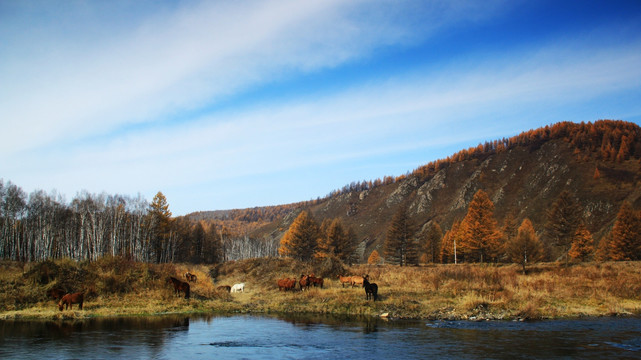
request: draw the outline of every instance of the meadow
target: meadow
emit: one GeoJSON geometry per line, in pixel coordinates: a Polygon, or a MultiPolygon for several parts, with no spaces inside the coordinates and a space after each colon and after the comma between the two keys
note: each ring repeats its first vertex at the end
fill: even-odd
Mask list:
{"type": "Polygon", "coordinates": [[[356,265],[348,266],[330,259],[313,263],[303,263],[289,259],[269,258],[253,259],[214,265],[174,264],[147,264],[116,257],[106,257],[93,262],[77,262],[66,259],[36,263],[0,262],[0,319],[76,319],[107,316],[144,316],[177,313],[294,313],[383,316],[394,319],[503,320],[528,320],[610,316],[641,316],[641,267],[639,262],[595,262],[566,265],[559,263],[544,263],[532,265],[525,276],[519,266],[510,264],[466,264],[428,265],[412,267],[356,265]],[[303,273],[312,273],[325,279],[323,288],[316,287],[305,291],[278,291],[277,279],[299,277],[303,273]],[[72,310],[58,311],[57,301],[47,297],[47,290],[60,287],[69,292],[85,291],[84,309],[79,310],[76,304],[72,310]],[[343,287],[337,278],[337,274],[352,275],[369,275],[370,281],[378,284],[379,301],[367,301],[362,287],[343,287]],[[172,285],[167,282],[169,275],[184,280],[184,272],[195,274],[199,280],[191,283],[190,299],[175,295],[172,285]],[[217,286],[234,284],[245,282],[245,293],[231,293],[216,290],[217,286]]]}

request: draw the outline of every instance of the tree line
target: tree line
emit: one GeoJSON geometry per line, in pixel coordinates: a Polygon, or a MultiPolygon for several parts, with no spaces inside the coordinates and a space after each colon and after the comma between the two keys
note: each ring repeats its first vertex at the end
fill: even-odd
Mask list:
{"type": "Polygon", "coordinates": [[[29,262],[57,258],[67,258],[92,261],[104,256],[120,256],[138,261],[159,263],[169,262],[213,263],[227,260],[276,255],[278,246],[262,240],[243,237],[225,227],[203,221],[192,221],[183,217],[173,218],[166,197],[159,191],[150,203],[140,195],[133,197],[120,195],[92,194],[85,191],[80,192],[68,204],[63,196],[55,192],[47,193],[41,190],[37,190],[27,195],[18,185],[0,180],[0,259],[29,262]]]}
{"type": "Polygon", "coordinates": [[[302,261],[308,261],[314,259],[323,259],[329,257],[335,257],[348,264],[354,263],[358,261],[358,257],[356,251],[358,244],[356,235],[353,229],[345,226],[340,218],[326,219],[319,225],[309,212],[305,211],[301,211],[280,240],[280,245],[278,249],[279,255],[293,258],[302,261]]]}
{"type": "MultiPolygon", "coordinates": [[[[505,218],[503,227],[499,228],[494,217],[494,206],[485,191],[479,189],[470,202],[466,216],[462,219],[454,222],[451,228],[443,234],[439,224],[433,220],[425,233],[419,233],[415,222],[409,217],[406,207],[401,207],[392,220],[388,228],[384,244],[383,255],[385,262],[400,265],[416,265],[420,262],[426,263],[495,262],[511,262],[521,264],[525,273],[527,264],[545,260],[554,260],[551,255],[556,252],[566,264],[570,261],[586,261],[592,259],[602,261],[641,260],[641,212],[634,210],[629,202],[623,202],[611,232],[597,244],[580,217],[582,210],[576,200],[567,190],[561,193],[547,212],[547,219],[539,236],[530,220],[526,217],[519,225],[511,214],[505,218]]],[[[372,264],[380,261],[378,251],[367,261],[372,264]]]]}

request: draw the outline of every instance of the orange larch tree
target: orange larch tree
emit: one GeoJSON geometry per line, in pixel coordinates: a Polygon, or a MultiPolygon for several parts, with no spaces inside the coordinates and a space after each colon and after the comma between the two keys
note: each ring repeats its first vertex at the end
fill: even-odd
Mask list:
{"type": "Polygon", "coordinates": [[[457,253],[458,249],[456,247],[460,237],[460,221],[457,220],[453,223],[452,228],[445,233],[442,239],[441,244],[440,259],[442,263],[456,263],[458,254],[457,253]]]}
{"type": "Polygon", "coordinates": [[[568,254],[572,259],[577,260],[582,262],[588,260],[590,256],[594,253],[594,241],[591,233],[588,231],[583,222],[581,222],[575,233],[573,238],[571,247],[568,254]]]}
{"type": "Polygon", "coordinates": [[[461,246],[466,252],[465,260],[471,262],[478,261],[482,262],[498,258],[501,246],[500,240],[501,234],[497,227],[497,223],[494,217],[494,205],[484,190],[478,190],[469,205],[467,214],[461,224],[461,246]]]}
{"type": "Polygon", "coordinates": [[[505,245],[505,251],[508,258],[512,261],[522,265],[523,273],[526,274],[526,265],[529,263],[533,263],[539,261],[543,258],[544,251],[543,246],[535,232],[534,228],[530,220],[525,218],[519,228],[516,236],[511,238],[505,245]]]}
{"type": "Polygon", "coordinates": [[[315,254],[318,242],[321,236],[319,227],[315,220],[309,215],[307,211],[302,211],[294,221],[282,238],[280,244],[278,251],[280,255],[294,258],[303,261],[309,261],[315,254]]]}
{"type": "Polygon", "coordinates": [[[371,254],[368,259],[368,264],[373,265],[377,265],[380,261],[380,256],[377,250],[373,250],[371,254]]]}
{"type": "Polygon", "coordinates": [[[612,230],[609,252],[611,260],[619,261],[636,260],[641,259],[641,220],[638,213],[633,210],[630,202],[624,201],[617,216],[616,222],[612,230]]]}

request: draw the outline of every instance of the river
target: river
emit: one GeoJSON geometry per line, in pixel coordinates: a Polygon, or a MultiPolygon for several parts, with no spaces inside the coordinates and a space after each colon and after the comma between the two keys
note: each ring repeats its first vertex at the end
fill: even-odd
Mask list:
{"type": "Polygon", "coordinates": [[[534,359],[569,358],[593,359],[641,358],[641,318],[614,318],[525,322],[407,321],[386,321],[382,319],[315,316],[184,316],[172,315],[155,317],[108,318],[79,321],[0,321],[0,359],[185,359],[355,359],[534,359]]]}

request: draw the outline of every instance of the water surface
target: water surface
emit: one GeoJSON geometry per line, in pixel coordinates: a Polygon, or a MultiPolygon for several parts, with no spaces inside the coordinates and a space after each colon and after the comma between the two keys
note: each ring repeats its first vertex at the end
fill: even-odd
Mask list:
{"type": "Polygon", "coordinates": [[[564,321],[510,322],[385,321],[381,319],[365,318],[290,316],[286,317],[253,316],[165,316],[155,317],[100,319],[81,321],[0,321],[0,359],[47,359],[54,358],[77,359],[207,359],[216,358],[237,359],[391,359],[395,358],[412,359],[439,358],[478,359],[580,358],[585,359],[641,358],[641,319],[618,319],[614,318],[564,321]]]}

